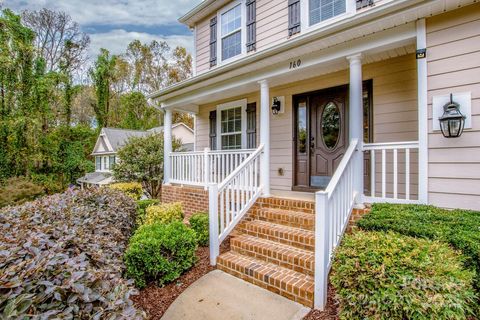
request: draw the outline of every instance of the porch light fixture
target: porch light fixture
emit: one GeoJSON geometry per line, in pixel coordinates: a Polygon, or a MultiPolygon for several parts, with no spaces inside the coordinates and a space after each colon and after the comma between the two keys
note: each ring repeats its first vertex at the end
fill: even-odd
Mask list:
{"type": "Polygon", "coordinates": [[[272,109],[271,107],[273,116],[274,115],[276,115],[280,112],[281,108],[281,101],[276,97],[273,98],[272,109]]]}
{"type": "Polygon", "coordinates": [[[443,106],[444,111],[443,115],[439,118],[440,126],[443,135],[447,138],[455,138],[461,136],[464,128],[466,116],[460,112],[460,105],[452,100],[454,95],[450,94],[450,102],[443,106]]]}

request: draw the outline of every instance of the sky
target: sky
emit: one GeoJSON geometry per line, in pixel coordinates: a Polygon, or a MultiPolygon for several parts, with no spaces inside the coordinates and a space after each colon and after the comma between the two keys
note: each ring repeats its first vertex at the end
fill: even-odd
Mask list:
{"type": "Polygon", "coordinates": [[[63,11],[69,14],[81,27],[82,31],[88,34],[91,40],[89,56],[92,61],[98,53],[100,48],[105,48],[115,55],[125,52],[127,46],[133,39],[138,39],[144,43],[154,40],[165,40],[172,48],[179,45],[185,47],[191,54],[193,47],[193,36],[191,31],[185,26],[179,23],[177,19],[201,2],[201,0],[0,0],[4,8],[9,8],[18,13],[24,10],[38,10],[44,7],[57,11],[63,11]]]}

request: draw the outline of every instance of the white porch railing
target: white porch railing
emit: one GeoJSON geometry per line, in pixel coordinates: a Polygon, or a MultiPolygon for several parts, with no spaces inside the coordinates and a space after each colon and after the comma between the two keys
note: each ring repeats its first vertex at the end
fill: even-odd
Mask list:
{"type": "Polygon", "coordinates": [[[363,148],[366,157],[370,156],[370,190],[369,194],[365,194],[365,202],[370,203],[380,202],[401,203],[419,203],[418,196],[418,188],[414,188],[418,185],[418,151],[419,145],[418,141],[408,141],[406,142],[378,143],[364,144],[363,148]]]}
{"type": "Polygon", "coordinates": [[[170,182],[174,183],[207,187],[211,183],[221,183],[231,173],[251,154],[256,150],[254,149],[234,150],[228,151],[224,150],[218,151],[210,151],[208,148],[203,151],[185,152],[175,152],[170,154],[171,160],[170,182]]]}
{"type": "Polygon", "coordinates": [[[343,234],[348,224],[358,191],[354,189],[355,184],[354,163],[361,155],[357,149],[358,139],[352,139],[348,148],[333,176],[327,187],[324,191],[317,191],[315,197],[316,214],[315,223],[315,272],[314,307],[323,310],[327,299],[328,277],[335,248],[339,245],[343,234]]]}
{"type": "Polygon", "coordinates": [[[209,208],[210,254],[210,261],[212,265],[216,265],[216,259],[219,254],[219,246],[224,239],[233,229],[242,218],[243,216],[255,202],[262,192],[262,187],[260,183],[260,160],[264,146],[260,144],[259,148],[249,155],[247,159],[236,167],[220,184],[212,183],[209,186],[209,208]]]}

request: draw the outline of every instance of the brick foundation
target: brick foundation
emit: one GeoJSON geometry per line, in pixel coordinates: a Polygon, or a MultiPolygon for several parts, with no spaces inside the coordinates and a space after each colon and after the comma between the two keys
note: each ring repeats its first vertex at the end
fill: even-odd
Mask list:
{"type": "Polygon", "coordinates": [[[359,220],[365,215],[369,213],[371,210],[371,209],[370,205],[366,205],[366,207],[362,209],[358,209],[354,208],[352,211],[349,222],[346,232],[350,233],[351,232],[357,228],[356,223],[359,220]]]}
{"type": "Polygon", "coordinates": [[[208,191],[203,188],[197,187],[184,186],[172,185],[163,185],[162,190],[162,202],[168,203],[175,202],[181,202],[184,212],[186,220],[193,214],[200,211],[204,212],[208,212],[209,208],[208,197],[208,191]]]}

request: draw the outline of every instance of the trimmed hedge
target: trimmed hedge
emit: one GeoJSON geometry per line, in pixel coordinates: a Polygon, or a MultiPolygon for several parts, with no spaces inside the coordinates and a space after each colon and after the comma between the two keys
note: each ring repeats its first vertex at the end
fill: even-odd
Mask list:
{"type": "Polygon", "coordinates": [[[477,270],[476,285],[477,289],[480,293],[480,212],[464,210],[449,210],[438,208],[433,206],[417,205],[373,204],[371,212],[358,222],[358,226],[365,230],[392,230],[402,234],[422,238],[435,239],[449,243],[455,248],[461,250],[466,257],[465,264],[468,267],[473,267],[477,270]]]}
{"type": "Polygon", "coordinates": [[[177,202],[178,203],[162,203],[158,205],[153,205],[146,208],[146,212],[145,217],[143,223],[148,224],[153,224],[158,223],[167,224],[176,221],[182,221],[184,216],[182,207],[181,203],[177,202]]]}
{"type": "Polygon", "coordinates": [[[146,208],[150,206],[159,204],[161,200],[155,199],[146,199],[144,200],[140,200],[136,201],[137,205],[137,225],[141,225],[143,223],[146,213],[146,208]]]}
{"type": "Polygon", "coordinates": [[[115,183],[108,186],[112,189],[117,190],[118,190],[123,192],[130,197],[135,200],[140,200],[143,194],[143,191],[141,183],[135,182],[118,182],[120,183],[115,183]]]}
{"type": "Polygon", "coordinates": [[[170,224],[155,223],[150,225],[143,225],[137,230],[131,239],[127,250],[124,255],[124,259],[126,267],[126,276],[135,280],[136,287],[143,288],[151,281],[155,281],[160,285],[170,282],[176,279],[185,271],[192,267],[196,261],[195,253],[197,246],[195,232],[181,222],[177,221],[170,224]]]}
{"type": "Polygon", "coordinates": [[[209,217],[208,213],[203,212],[199,212],[192,215],[189,220],[190,225],[194,231],[195,231],[197,240],[199,245],[204,247],[209,245],[209,217]]]}
{"type": "Polygon", "coordinates": [[[350,235],[346,235],[336,254],[332,267],[331,281],[336,290],[341,306],[340,319],[466,319],[473,314],[473,307],[475,303],[475,292],[472,285],[474,277],[473,271],[463,268],[463,256],[449,247],[446,243],[404,236],[393,232],[372,232],[358,231],[350,235]]]}

